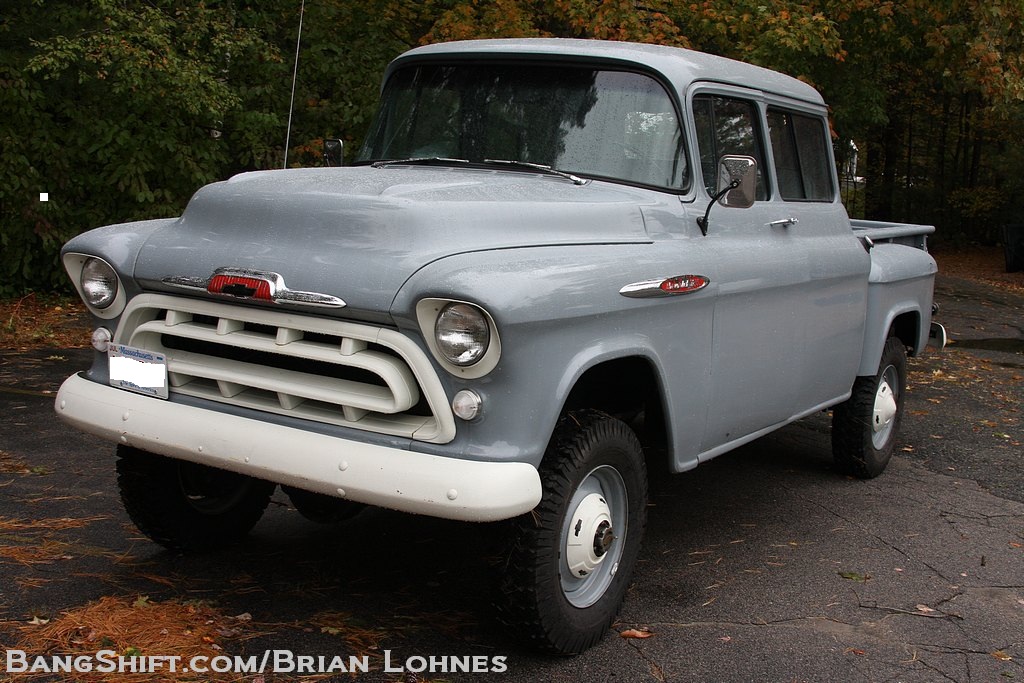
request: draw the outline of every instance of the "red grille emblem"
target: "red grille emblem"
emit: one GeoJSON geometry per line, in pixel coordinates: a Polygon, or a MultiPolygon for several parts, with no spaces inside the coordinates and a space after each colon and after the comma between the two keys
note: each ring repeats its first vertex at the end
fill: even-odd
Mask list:
{"type": "Polygon", "coordinates": [[[212,277],[207,286],[207,291],[212,294],[220,294],[243,298],[251,298],[264,301],[273,302],[274,298],[271,283],[267,280],[249,277],[219,274],[212,277]]]}
{"type": "Polygon", "coordinates": [[[281,275],[273,272],[231,267],[223,267],[217,269],[210,278],[204,278],[189,276],[169,276],[162,279],[163,284],[192,291],[204,291],[210,294],[277,304],[311,306],[316,307],[339,308],[347,306],[343,300],[335,296],[317,292],[292,290],[287,287],[281,275]]]}

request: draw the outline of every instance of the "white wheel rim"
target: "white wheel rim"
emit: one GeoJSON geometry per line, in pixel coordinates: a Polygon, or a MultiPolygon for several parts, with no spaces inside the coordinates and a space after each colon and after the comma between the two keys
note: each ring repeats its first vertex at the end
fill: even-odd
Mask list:
{"type": "Polygon", "coordinates": [[[875,448],[880,449],[886,444],[893,430],[894,423],[898,410],[897,396],[895,387],[898,378],[894,366],[888,366],[883,373],[876,392],[873,408],[872,419],[872,441],[875,448]]]}
{"type": "Polygon", "coordinates": [[[618,570],[627,531],[627,496],[624,482],[616,469],[609,466],[601,466],[590,472],[583,480],[572,496],[561,532],[559,571],[562,590],[569,603],[578,608],[585,608],[595,603],[604,595],[618,570]]]}

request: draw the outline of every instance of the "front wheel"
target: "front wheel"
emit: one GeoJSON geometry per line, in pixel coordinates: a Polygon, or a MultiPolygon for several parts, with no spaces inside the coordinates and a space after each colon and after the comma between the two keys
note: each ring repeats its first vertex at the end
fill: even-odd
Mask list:
{"type": "Polygon", "coordinates": [[[207,550],[238,540],[249,532],[265,511],[275,487],[272,483],[239,474],[194,463],[165,457],[130,447],[119,446],[117,465],[118,484],[125,509],[135,526],[153,541],[169,549],[179,551],[207,550]]]}
{"type": "Polygon", "coordinates": [[[859,478],[874,478],[884,471],[892,455],[902,418],[907,368],[906,348],[897,337],[889,337],[884,347],[877,374],[873,377],[857,377],[851,395],[847,401],[834,407],[832,424],[832,445],[834,462],[841,471],[859,478]]]}
{"type": "Polygon", "coordinates": [[[640,547],[646,520],[647,486],[646,470],[640,444],[632,430],[622,422],[597,411],[579,411],[566,416],[558,425],[540,468],[543,490],[541,502],[531,513],[515,519],[502,582],[500,613],[510,627],[540,649],[561,654],[578,654],[598,642],[611,626],[623,602],[640,547]]]}

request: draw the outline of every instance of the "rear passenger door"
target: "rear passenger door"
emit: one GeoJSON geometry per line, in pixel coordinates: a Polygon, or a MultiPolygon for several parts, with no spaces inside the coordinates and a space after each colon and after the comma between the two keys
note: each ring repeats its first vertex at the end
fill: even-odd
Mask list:
{"type": "Polygon", "coordinates": [[[852,375],[846,366],[860,357],[849,344],[859,345],[865,305],[858,287],[866,287],[866,255],[853,239],[845,213],[837,197],[824,113],[781,108],[759,93],[723,87],[709,87],[693,94],[692,110],[705,194],[698,207],[702,209],[714,194],[718,160],[727,153],[754,156],[758,165],[756,203],[749,209],[712,208],[706,240],[714,245],[716,293],[710,402],[702,451],[706,458],[823,405],[848,390],[852,375]]]}
{"type": "Polygon", "coordinates": [[[799,251],[807,260],[808,287],[801,315],[803,358],[800,364],[800,391],[798,403],[804,413],[849,392],[857,369],[862,347],[870,257],[859,241],[853,236],[848,217],[837,193],[828,124],[823,114],[802,110],[795,105],[779,102],[767,104],[766,116],[770,150],[777,191],[772,203],[781,212],[781,218],[795,220],[785,230],[789,237],[799,239],[799,251]]]}

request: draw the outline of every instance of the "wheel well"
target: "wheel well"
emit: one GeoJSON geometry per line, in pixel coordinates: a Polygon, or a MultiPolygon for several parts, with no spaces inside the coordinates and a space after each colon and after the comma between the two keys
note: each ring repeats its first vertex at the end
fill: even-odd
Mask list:
{"type": "Polygon", "coordinates": [[[909,351],[911,355],[917,352],[917,346],[919,338],[920,324],[920,314],[917,312],[907,312],[896,317],[893,321],[890,330],[890,336],[894,336],[898,338],[909,351]]]}
{"type": "Polygon", "coordinates": [[[603,362],[587,370],[577,381],[565,403],[563,413],[586,408],[599,410],[619,418],[633,428],[644,447],[663,446],[668,442],[661,390],[654,367],[648,360],[636,356],[603,362]]]}

